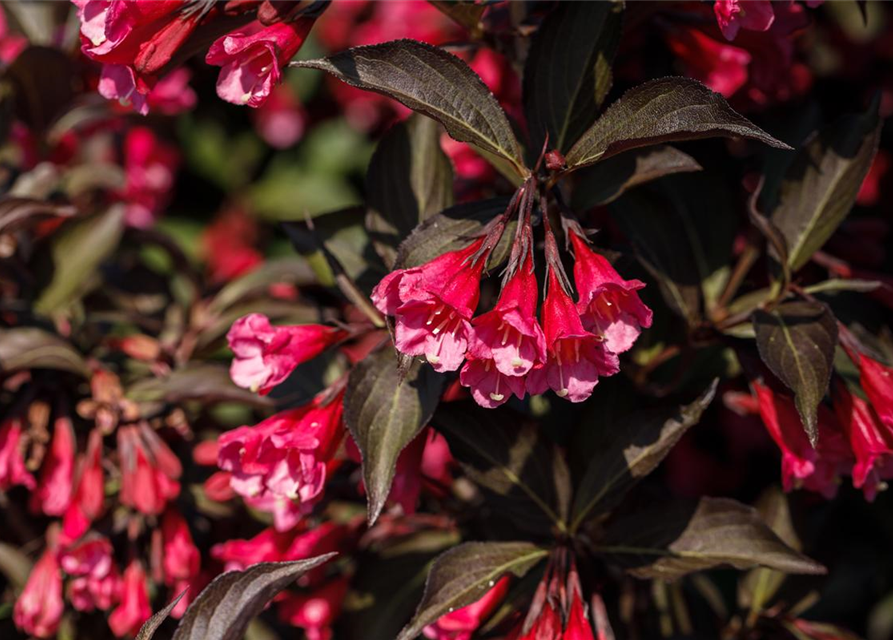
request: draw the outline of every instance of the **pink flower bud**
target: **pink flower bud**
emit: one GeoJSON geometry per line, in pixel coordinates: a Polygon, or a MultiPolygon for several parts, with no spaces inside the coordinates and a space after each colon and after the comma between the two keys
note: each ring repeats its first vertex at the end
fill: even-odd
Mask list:
{"type": "Polygon", "coordinates": [[[142,625],[152,614],[148,595],[146,574],[139,560],[132,560],[124,572],[121,587],[120,603],[111,613],[108,620],[109,626],[114,634],[119,637],[132,636],[136,634],[142,625]]]}
{"type": "Polygon", "coordinates": [[[470,640],[480,626],[496,609],[502,602],[509,590],[509,577],[503,577],[479,599],[471,604],[441,616],[436,622],[424,628],[423,635],[432,640],[470,640]]]}
{"type": "Polygon", "coordinates": [[[54,432],[48,455],[44,460],[38,485],[31,497],[31,509],[50,515],[59,516],[65,513],[71,500],[76,446],[71,420],[68,416],[60,416],[54,422],[54,432]]]}
{"type": "Polygon", "coordinates": [[[13,612],[13,620],[19,629],[38,638],[50,638],[56,634],[64,609],[64,603],[62,597],[62,577],[55,550],[48,548],[34,566],[22,593],[16,601],[13,612]]]}
{"type": "Polygon", "coordinates": [[[22,485],[29,489],[33,489],[36,484],[34,478],[26,469],[21,448],[22,428],[21,421],[15,417],[6,421],[0,425],[0,490],[7,490],[14,485],[22,485]]]}

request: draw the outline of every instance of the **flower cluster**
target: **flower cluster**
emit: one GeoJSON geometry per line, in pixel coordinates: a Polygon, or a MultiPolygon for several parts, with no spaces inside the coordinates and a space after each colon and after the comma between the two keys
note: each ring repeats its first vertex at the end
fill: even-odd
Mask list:
{"type": "Polygon", "coordinates": [[[74,0],[81,23],[82,52],[89,58],[103,65],[98,89],[103,96],[132,106],[137,111],[145,115],[151,108],[168,109],[168,102],[179,101],[183,107],[194,103],[194,94],[183,90],[188,79],[179,69],[171,74],[171,69],[184,57],[192,54],[205,43],[208,35],[220,32],[220,25],[241,24],[213,41],[207,51],[206,60],[208,64],[222,67],[217,84],[218,95],[226,101],[257,107],[265,102],[281,79],[282,69],[301,48],[321,10],[319,4],[309,12],[295,6],[282,6],[269,0],[249,2],[234,0],[218,3],[191,3],[180,0],[74,0]]]}
{"type": "Polygon", "coordinates": [[[460,380],[480,405],[491,409],[506,402],[513,394],[519,398],[551,389],[560,397],[579,403],[590,396],[600,376],[611,376],[619,371],[618,355],[630,349],[643,328],[651,325],[652,311],[642,303],[637,292],[646,285],[639,280],[624,280],[604,257],[594,252],[578,226],[570,225],[567,234],[574,256],[574,280],[578,294],[576,302],[571,298],[551,230],[547,227],[547,260],[546,293],[541,312],[542,326],[537,316],[538,290],[532,254],[532,231],[529,219],[534,199],[529,184],[518,192],[504,214],[492,222],[480,237],[459,250],[447,252],[420,266],[394,270],[373,289],[372,300],[381,312],[395,318],[394,342],[400,353],[423,358],[438,372],[461,370],[460,380]],[[522,211],[506,281],[494,309],[475,317],[480,295],[480,283],[487,259],[502,236],[506,220],[517,208],[522,211]]]}

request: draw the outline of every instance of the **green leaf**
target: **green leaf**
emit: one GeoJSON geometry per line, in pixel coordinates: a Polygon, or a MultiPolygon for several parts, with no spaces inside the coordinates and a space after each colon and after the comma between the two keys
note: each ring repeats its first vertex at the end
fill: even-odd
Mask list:
{"type": "Polygon", "coordinates": [[[524,73],[524,105],[531,137],[530,151],[538,154],[548,133],[550,148],[565,152],[592,125],[612,84],[612,63],[621,36],[623,2],[570,2],[559,4],[545,19],[533,38],[524,73]]]}
{"type": "Polygon", "coordinates": [[[508,573],[521,578],[535,565],[547,555],[548,551],[526,542],[472,542],[460,545],[442,554],[434,563],[429,573],[423,597],[411,622],[402,631],[396,640],[412,640],[421,634],[423,628],[447,613],[468,605],[481,598],[503,576],[508,573]]]}
{"type": "Polygon", "coordinates": [[[884,285],[882,282],[874,280],[850,279],[830,279],[804,288],[805,292],[811,294],[833,294],[841,292],[856,292],[865,293],[874,291],[884,285]]]}
{"type": "Polygon", "coordinates": [[[81,355],[65,340],[58,336],[38,328],[30,327],[18,327],[20,328],[0,329],[0,372],[33,369],[51,369],[71,372],[86,377],[90,377],[89,369],[81,355]]]}
{"type": "Polygon", "coordinates": [[[614,424],[603,426],[600,433],[600,441],[576,492],[572,514],[571,532],[575,531],[594,514],[602,513],[614,507],[635,484],[655,469],[689,428],[697,423],[715,395],[718,379],[691,404],[672,408],[665,408],[637,413],[614,424]]]}
{"type": "Polygon", "coordinates": [[[568,168],[574,169],[589,165],[629,149],[667,142],[715,137],[742,137],[754,139],[773,147],[790,148],[771,136],[732,109],[721,95],[712,91],[697,81],[684,78],[671,77],[650,81],[629,90],[616,102],[588,129],[567,154],[568,168]]]}
{"type": "MultiPolygon", "coordinates": [[[[789,547],[797,551],[801,551],[801,545],[794,528],[787,499],[779,487],[772,487],[762,495],[756,506],[761,517],[777,536],[789,547]]],[[[738,582],[738,598],[739,606],[756,611],[762,611],[775,595],[785,579],[785,574],[769,569],[753,569],[738,582]]]]}
{"type": "Polygon", "coordinates": [[[439,146],[441,127],[433,120],[416,115],[407,120],[394,125],[379,144],[371,160],[366,180],[367,201],[366,228],[376,249],[388,267],[393,265],[399,244],[419,223],[453,204],[453,170],[449,159],[439,146]]]}
{"type": "Polygon", "coordinates": [[[882,122],[878,115],[878,103],[876,100],[867,113],[847,116],[821,131],[800,149],[790,167],[780,188],[778,205],[773,212],[772,219],[787,239],[789,250],[788,262],[792,270],[796,271],[806,264],[814,252],[821,248],[852,209],[860,187],[871,165],[879,144],[882,122]]]}
{"type": "Polygon", "coordinates": [[[223,574],[214,579],[188,608],[171,640],[241,640],[250,621],[261,612],[277,594],[312,569],[329,560],[337,554],[332,553],[309,559],[291,562],[259,563],[243,571],[232,571],[223,574]]]}
{"type": "Polygon", "coordinates": [[[817,575],[827,573],[824,567],[786,545],[763,521],[755,509],[730,499],[705,497],[700,499],[696,507],[674,507],[639,510],[636,514],[609,524],[603,540],[598,543],[600,551],[628,569],[632,575],[645,579],[673,580],[689,573],[725,565],[741,570],[761,566],[788,573],[817,575]]]}
{"type": "Polygon", "coordinates": [[[166,378],[143,378],[126,389],[127,397],[136,402],[161,402],[177,404],[193,400],[200,400],[206,405],[221,402],[236,402],[264,408],[272,407],[272,402],[269,398],[238,387],[231,380],[227,368],[219,364],[208,362],[193,362],[173,371],[166,378]]]}
{"type": "Polygon", "coordinates": [[[771,311],[756,310],[753,315],[753,323],[760,357],[774,374],[795,394],[795,402],[809,440],[815,447],[818,437],[817,413],[819,404],[828,390],[838,332],[837,321],[826,305],[816,302],[796,301],[782,304],[771,311]]]}
{"type": "Polygon", "coordinates": [[[694,158],[670,146],[657,146],[627,152],[578,171],[570,204],[574,210],[585,210],[595,206],[609,204],[630,189],[668,175],[701,171],[702,167],[694,158]]]}
{"type": "Polygon", "coordinates": [[[471,403],[449,403],[441,406],[431,422],[446,437],[452,454],[462,466],[468,477],[483,488],[488,501],[496,514],[510,518],[517,528],[536,533],[549,533],[552,529],[564,530],[568,504],[563,500],[569,492],[570,480],[564,461],[553,445],[531,421],[521,422],[522,418],[512,411],[503,407],[493,410],[483,409],[471,403]]]}
{"type": "Polygon", "coordinates": [[[248,298],[266,293],[271,285],[281,283],[286,283],[298,285],[309,285],[315,283],[315,276],[305,260],[295,257],[285,257],[265,261],[260,267],[227,283],[217,294],[208,305],[209,312],[219,314],[236,304],[248,298]]]}
{"type": "MultiPolygon", "coordinates": [[[[504,212],[509,203],[509,198],[496,198],[453,206],[425,220],[401,243],[394,268],[407,268],[421,265],[446,252],[462,248],[472,241],[489,221],[504,212]]],[[[492,267],[507,259],[510,250],[512,233],[512,225],[507,225],[503,239],[492,253],[487,263],[492,267]]]]}
{"type": "Polygon", "coordinates": [[[48,314],[60,311],[76,300],[79,295],[83,294],[88,283],[99,267],[116,249],[124,230],[124,207],[116,206],[101,214],[73,223],[54,238],[51,250],[54,269],[51,281],[41,294],[34,304],[36,310],[41,313],[48,314]]]}
{"type": "Polygon", "coordinates": [[[376,92],[395,99],[411,109],[439,121],[454,139],[476,145],[484,151],[508,160],[520,176],[529,174],[524,165],[522,151],[506,115],[483,81],[459,58],[439,48],[412,40],[398,40],[380,44],[353,48],[322,59],[291,62],[292,66],[320,69],[355,87],[376,92]]]}
{"type": "Polygon", "coordinates": [[[368,517],[370,524],[375,522],[385,505],[392,483],[399,454],[419,433],[428,423],[438,403],[444,379],[429,366],[415,360],[404,378],[398,368],[398,361],[392,346],[388,344],[360,362],[351,371],[344,401],[344,420],[362,456],[364,480],[368,498],[368,517]]]}

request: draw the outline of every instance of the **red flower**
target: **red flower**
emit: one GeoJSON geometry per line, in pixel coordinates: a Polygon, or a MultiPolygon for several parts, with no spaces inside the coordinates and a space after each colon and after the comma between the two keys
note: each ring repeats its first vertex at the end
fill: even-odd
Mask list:
{"type": "Polygon", "coordinates": [[[120,589],[120,578],[112,556],[113,551],[109,540],[104,537],[96,537],[68,549],[62,555],[60,561],[61,567],[73,578],[69,584],[68,599],[78,611],[108,610],[117,601],[120,589]]]}
{"type": "Polygon", "coordinates": [[[13,620],[18,628],[38,638],[48,638],[56,634],[65,606],[62,597],[62,577],[55,549],[47,549],[32,569],[22,593],[14,605],[13,620]]]}
{"type": "Polygon", "coordinates": [[[782,452],[782,480],[785,492],[801,487],[817,492],[830,499],[836,494],[839,475],[848,471],[853,465],[852,455],[844,438],[838,429],[833,414],[824,406],[819,407],[818,419],[819,437],[815,450],[810,444],[802,425],[800,417],[791,398],[776,393],[768,387],[758,382],[752,382],[753,387],[760,405],[760,413],[767,430],[782,452]]]}
{"type": "Polygon", "coordinates": [[[152,225],[156,217],[166,204],[173,186],[175,174],[179,160],[175,149],[159,140],[155,133],[147,127],[134,127],[128,132],[124,142],[124,166],[126,177],[126,184],[121,197],[126,203],[125,221],[131,226],[139,228],[146,228],[152,225]]]}
{"type": "Polygon", "coordinates": [[[109,625],[114,634],[119,637],[135,635],[146,620],[152,615],[147,588],[146,575],[141,563],[137,560],[132,560],[123,574],[120,603],[111,613],[108,620],[109,625]]]}
{"type": "Polygon", "coordinates": [[[132,507],[148,515],[159,515],[164,509],[167,502],[179,495],[180,487],[178,480],[183,470],[178,459],[152,429],[144,424],[139,426],[123,426],[118,428],[118,450],[120,459],[121,475],[120,499],[122,504],[132,507]]]}
{"type": "Polygon", "coordinates": [[[887,429],[893,429],[893,369],[886,366],[860,352],[859,356],[860,382],[871,404],[881,421],[887,429]]]}
{"type": "Polygon", "coordinates": [[[248,540],[236,539],[215,545],[211,551],[211,556],[224,563],[225,571],[241,570],[251,565],[261,562],[275,562],[282,561],[295,537],[295,532],[280,532],[272,528],[266,528],[253,538],[248,540]]]}
{"type": "Polygon", "coordinates": [[[297,366],[316,357],[346,336],[346,332],[330,327],[312,324],[295,326],[273,327],[266,316],[259,314],[252,314],[235,321],[227,335],[228,344],[235,355],[230,371],[232,379],[238,386],[265,394],[286,379],[297,366]]]}
{"type": "Polygon", "coordinates": [[[621,353],[630,349],[644,328],[650,327],[652,322],[652,312],[640,299],[637,291],[645,287],[644,283],[638,280],[624,280],[604,257],[592,251],[587,242],[576,233],[570,232],[570,237],[574,250],[574,277],[579,296],[577,307],[585,328],[602,338],[607,349],[614,353],[621,353]]]}
{"type": "Polygon", "coordinates": [[[285,149],[293,146],[303,137],[307,116],[300,102],[288,85],[281,85],[272,91],[268,100],[253,113],[253,121],[255,130],[262,139],[275,149],[285,149]]]}
{"type": "Polygon", "coordinates": [[[881,423],[872,407],[861,398],[850,393],[843,381],[835,384],[833,396],[836,413],[856,458],[852,473],[854,488],[861,488],[869,501],[873,501],[879,489],[885,487],[883,480],[893,478],[893,433],[881,423]]]}
{"type": "Polygon", "coordinates": [[[35,511],[41,511],[47,515],[60,516],[67,510],[71,499],[76,445],[71,421],[69,417],[63,416],[55,419],[53,437],[48,454],[44,461],[36,490],[31,496],[31,508],[35,511]]]}
{"type": "Polygon", "coordinates": [[[102,435],[99,429],[94,429],[89,435],[86,453],[81,458],[79,464],[79,474],[74,494],[64,515],[62,536],[64,540],[70,541],[75,540],[86,532],[91,522],[101,514],[104,503],[104,491],[102,461],[102,435]]]}
{"type": "Polygon", "coordinates": [[[217,83],[217,95],[228,102],[258,107],[266,101],[275,85],[279,83],[281,75],[281,66],[287,64],[302,46],[316,18],[302,18],[292,22],[279,22],[264,28],[258,21],[224,36],[212,44],[206,57],[206,63],[222,67],[217,83]]]}
{"type": "Polygon", "coordinates": [[[717,41],[697,29],[689,28],[672,29],[667,36],[667,43],[670,49],[683,64],[686,75],[703,82],[706,86],[728,98],[732,96],[747,83],[749,74],[748,67],[751,61],[751,55],[747,50],[717,41]]]}
{"type": "Polygon", "coordinates": [[[436,371],[453,371],[459,368],[465,355],[471,330],[470,320],[479,301],[481,276],[485,263],[485,256],[475,256],[483,248],[483,237],[460,250],[448,252],[420,266],[391,272],[372,291],[372,301],[382,313],[395,316],[395,340],[397,349],[403,353],[415,356],[424,356],[436,371]]]}
{"type": "Polygon", "coordinates": [[[163,543],[163,564],[165,585],[172,586],[179,582],[191,580],[199,574],[201,560],[200,553],[193,541],[187,522],[175,508],[170,507],[165,512],[161,522],[161,528],[163,543]]]}
{"type": "Polygon", "coordinates": [[[714,4],[714,10],[718,24],[724,36],[730,41],[734,40],[741,28],[757,31],[767,31],[773,23],[775,17],[771,2],[767,0],[716,0],[714,4]]]}
{"type": "Polygon", "coordinates": [[[33,489],[36,483],[33,477],[26,469],[21,450],[22,424],[18,418],[12,418],[0,425],[0,490],[7,491],[11,486],[22,485],[29,489],[33,489]]]}
{"type": "Polygon", "coordinates": [[[613,375],[619,371],[619,362],[617,356],[606,349],[602,339],[584,329],[574,303],[563,288],[554,269],[550,269],[546,299],[543,307],[544,327],[548,352],[548,359],[545,365],[530,372],[527,387],[530,394],[540,394],[551,388],[560,397],[566,397],[573,402],[581,402],[590,396],[601,375],[613,375]]]}
{"type": "Polygon", "coordinates": [[[349,585],[348,577],[339,577],[329,582],[322,587],[306,594],[289,594],[284,597],[279,608],[279,618],[292,625],[303,629],[307,640],[330,640],[332,636],[331,625],[339,614],[349,585]]]}
{"type": "Polygon", "coordinates": [[[583,603],[579,592],[575,590],[573,594],[566,627],[562,640],[595,640],[592,624],[590,621],[583,603]]]}
{"type": "Polygon", "coordinates": [[[521,637],[520,640],[556,640],[562,638],[562,622],[560,614],[548,599],[543,606],[528,632],[521,637]]]}
{"type": "Polygon", "coordinates": [[[470,640],[483,621],[487,619],[500,604],[508,592],[509,588],[509,579],[507,576],[502,578],[478,600],[471,604],[441,616],[436,622],[425,627],[423,631],[424,636],[433,640],[470,640]]]}
{"type": "Polygon", "coordinates": [[[343,404],[343,392],[326,403],[325,391],[307,405],[277,414],[252,427],[245,426],[222,434],[219,439],[218,463],[221,469],[232,473],[231,485],[236,492],[249,499],[254,506],[274,513],[275,526],[281,530],[290,528],[310,504],[323,493],[327,464],[336,452],[344,433],[342,420],[343,404]]]}

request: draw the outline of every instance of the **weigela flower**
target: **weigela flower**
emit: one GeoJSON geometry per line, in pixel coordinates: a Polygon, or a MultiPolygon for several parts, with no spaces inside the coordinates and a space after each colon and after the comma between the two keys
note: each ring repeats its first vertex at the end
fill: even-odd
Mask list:
{"type": "Polygon", "coordinates": [[[220,98],[232,103],[258,107],[266,101],[275,85],[280,82],[282,66],[287,64],[302,46],[316,18],[301,18],[294,21],[276,23],[264,28],[258,21],[224,36],[212,44],[206,57],[206,63],[222,67],[217,83],[217,92],[220,98]]]}
{"type": "Polygon", "coordinates": [[[580,593],[576,589],[572,595],[570,608],[568,614],[568,619],[562,640],[595,640],[592,624],[587,614],[585,605],[582,601],[580,593]]]}
{"type": "Polygon", "coordinates": [[[253,538],[247,540],[239,539],[228,540],[213,547],[210,556],[224,563],[225,571],[240,570],[260,562],[281,562],[295,538],[295,533],[287,531],[281,532],[273,528],[266,528],[253,538]]]}
{"type": "Polygon", "coordinates": [[[509,589],[509,580],[507,576],[502,578],[478,600],[471,604],[441,616],[437,621],[423,629],[423,635],[427,638],[434,640],[470,640],[483,622],[495,611],[507,594],[509,589]]]}
{"type": "Polygon", "coordinates": [[[161,141],[152,130],[146,127],[134,127],[127,133],[124,143],[125,187],[120,197],[126,202],[125,220],[128,225],[139,228],[146,228],[152,225],[157,215],[167,203],[174,180],[179,158],[177,153],[173,147],[161,141]]]}
{"type": "Polygon", "coordinates": [[[88,438],[87,450],[80,460],[76,487],[71,500],[64,514],[62,536],[64,540],[72,541],[77,539],[85,533],[91,524],[102,512],[105,498],[102,463],[102,435],[99,429],[93,429],[88,438]]]}
{"type": "Polygon", "coordinates": [[[13,609],[13,620],[19,629],[38,638],[50,638],[56,634],[64,609],[62,594],[62,576],[57,557],[57,550],[47,549],[32,569],[27,582],[13,609]]]}
{"type": "Polygon", "coordinates": [[[770,0],[716,0],[714,4],[714,12],[719,26],[724,36],[730,41],[734,40],[741,28],[756,31],[766,31],[772,26],[775,16],[770,0]]]}
{"type": "Polygon", "coordinates": [[[312,501],[321,495],[327,474],[327,465],[334,455],[344,435],[342,419],[343,407],[343,391],[329,401],[324,392],[302,407],[278,413],[252,427],[245,426],[222,434],[219,439],[218,465],[224,470],[232,473],[231,484],[234,490],[241,495],[253,500],[253,505],[273,511],[277,528],[284,529],[294,524],[290,519],[296,509],[308,508],[312,501]],[[284,510],[274,509],[277,505],[294,508],[284,510]]]}
{"type": "Polygon", "coordinates": [[[279,616],[281,620],[304,630],[307,640],[331,640],[332,636],[331,626],[339,615],[349,584],[348,577],[340,577],[332,580],[321,587],[305,594],[286,594],[279,606],[279,616]]]}
{"type": "Polygon", "coordinates": [[[179,478],[182,472],[182,467],[179,460],[153,430],[143,423],[139,426],[122,426],[118,428],[118,450],[120,461],[121,479],[120,500],[122,504],[132,507],[147,515],[160,515],[168,501],[178,497],[180,490],[179,478]]]}
{"type": "Polygon", "coordinates": [[[492,358],[480,359],[470,355],[460,371],[460,381],[463,386],[470,388],[472,397],[481,406],[487,408],[495,408],[507,402],[513,394],[520,399],[524,398],[527,388],[527,382],[524,376],[513,376],[504,374],[495,366],[495,362],[492,358]]]}
{"type": "Polygon", "coordinates": [[[334,328],[316,324],[276,327],[272,326],[266,316],[259,314],[251,314],[236,321],[227,334],[228,343],[235,356],[230,369],[231,378],[238,386],[265,394],[285,380],[297,366],[316,357],[346,336],[346,332],[334,328]]]}
{"type": "Polygon", "coordinates": [[[879,418],[887,429],[893,429],[893,369],[884,365],[860,352],[858,365],[860,370],[860,383],[879,418]]]}
{"type": "Polygon", "coordinates": [[[847,442],[838,428],[833,414],[824,406],[819,406],[818,419],[819,438],[816,448],[812,447],[807,437],[792,398],[775,392],[769,387],[759,382],[753,382],[752,386],[760,405],[760,414],[769,434],[782,451],[782,481],[785,492],[802,487],[821,494],[830,499],[836,494],[840,475],[846,473],[852,468],[853,458],[847,442]]]}
{"type": "Polygon", "coordinates": [[[606,348],[615,354],[624,352],[630,349],[644,328],[650,327],[652,322],[652,312],[640,299],[637,291],[645,287],[644,283],[638,280],[624,280],[604,257],[595,253],[584,239],[574,232],[569,233],[574,251],[574,278],[579,296],[577,306],[584,328],[603,338],[606,348]]]}
{"type": "Polygon", "coordinates": [[[5,421],[0,427],[0,490],[5,491],[16,485],[22,485],[29,489],[34,489],[36,483],[32,475],[27,471],[22,454],[22,425],[20,419],[13,418],[5,421]]]}
{"type": "Polygon", "coordinates": [[[436,371],[453,371],[459,368],[466,354],[471,327],[470,321],[479,301],[481,276],[487,256],[476,256],[486,239],[482,237],[462,249],[445,253],[418,267],[396,270],[385,276],[372,292],[372,301],[381,312],[395,317],[395,341],[397,349],[407,355],[424,356],[436,371]]]}
{"type": "Polygon", "coordinates": [[[268,100],[255,111],[252,118],[255,130],[262,139],[275,149],[286,149],[296,144],[303,137],[307,116],[300,102],[290,87],[286,84],[273,89],[268,100]]]}
{"type": "Polygon", "coordinates": [[[195,545],[187,522],[175,508],[169,507],[165,512],[161,521],[161,528],[163,544],[163,567],[165,584],[172,586],[182,582],[188,582],[199,574],[201,557],[199,550],[195,545]]]}
{"type": "Polygon", "coordinates": [[[727,98],[733,95],[747,83],[749,75],[748,67],[751,61],[751,54],[744,49],[714,40],[699,30],[692,28],[674,28],[666,37],[669,48],[682,64],[685,74],[702,82],[711,89],[727,98]]]}
{"type": "Polygon", "coordinates": [[[878,490],[885,487],[883,480],[893,478],[893,432],[882,424],[876,413],[868,403],[847,389],[845,383],[839,381],[834,387],[833,400],[838,419],[849,440],[856,462],[852,470],[853,486],[858,489],[862,489],[867,500],[873,501],[877,494],[878,490]]]}
{"type": "Polygon", "coordinates": [[[113,552],[112,547],[108,539],[104,537],[93,537],[65,550],[60,559],[61,567],[72,579],[68,587],[67,598],[78,611],[109,610],[117,601],[121,586],[120,578],[112,556],[113,552]]]}
{"type": "Polygon", "coordinates": [[[140,561],[133,559],[124,571],[121,587],[120,603],[111,613],[108,620],[109,626],[114,634],[119,637],[135,635],[143,624],[152,614],[148,594],[146,574],[140,561]]]}
{"type": "Polygon", "coordinates": [[[619,361],[616,355],[605,348],[605,344],[599,336],[585,330],[573,301],[563,287],[554,269],[549,269],[547,294],[543,308],[544,329],[548,353],[547,364],[531,371],[527,379],[527,389],[532,394],[540,394],[551,388],[559,397],[566,398],[573,402],[581,402],[590,396],[600,376],[608,376],[619,372],[619,361]]]}
{"type": "Polygon", "coordinates": [[[61,416],[54,421],[54,432],[48,453],[43,463],[37,488],[31,496],[31,508],[35,511],[41,511],[48,515],[59,516],[64,514],[71,500],[76,446],[72,424],[69,417],[61,416]]]}

